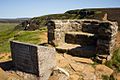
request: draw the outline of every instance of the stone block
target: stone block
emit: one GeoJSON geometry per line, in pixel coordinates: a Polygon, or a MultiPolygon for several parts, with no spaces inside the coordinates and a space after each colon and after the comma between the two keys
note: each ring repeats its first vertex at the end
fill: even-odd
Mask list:
{"type": "Polygon", "coordinates": [[[107,21],[109,22],[102,22],[99,24],[99,28],[98,31],[99,35],[104,36],[112,36],[116,35],[118,27],[116,23],[115,25],[115,22],[111,22],[107,21]]]}
{"type": "Polygon", "coordinates": [[[82,29],[83,32],[87,32],[91,33],[98,34],[98,32],[99,24],[94,24],[88,23],[90,24],[86,23],[88,24],[84,23],[82,29]]]}
{"type": "Polygon", "coordinates": [[[27,73],[33,74],[39,77],[40,80],[48,80],[49,77],[52,72],[53,69],[56,65],[55,58],[55,50],[56,49],[52,48],[41,46],[34,45],[20,42],[14,41],[12,41],[10,42],[11,46],[11,50],[13,62],[14,64],[16,69],[27,73]]]}

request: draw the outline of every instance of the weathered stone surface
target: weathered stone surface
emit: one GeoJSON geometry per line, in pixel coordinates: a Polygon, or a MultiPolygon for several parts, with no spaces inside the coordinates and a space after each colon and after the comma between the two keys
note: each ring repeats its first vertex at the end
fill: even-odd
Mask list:
{"type": "Polygon", "coordinates": [[[53,68],[56,66],[55,57],[55,53],[56,53],[54,48],[44,47],[45,46],[40,46],[29,44],[23,43],[21,42],[11,41],[11,49],[13,62],[15,66],[15,68],[19,70],[27,73],[34,74],[38,76],[40,80],[47,80],[52,72],[53,68]]]}
{"type": "Polygon", "coordinates": [[[89,64],[93,64],[94,63],[91,59],[87,58],[74,57],[72,59],[77,62],[85,63],[89,64]]]}
{"type": "Polygon", "coordinates": [[[62,68],[68,66],[69,66],[70,63],[74,61],[72,61],[72,56],[65,53],[63,54],[65,55],[57,54],[56,53],[57,65],[57,66],[62,67],[62,68]]]}
{"type": "Polygon", "coordinates": [[[112,36],[116,34],[118,29],[118,24],[116,22],[104,21],[105,22],[101,22],[99,25],[98,33],[101,33],[98,35],[107,36],[112,36]]]}
{"type": "Polygon", "coordinates": [[[82,47],[81,45],[69,44],[65,43],[61,45],[56,47],[56,50],[59,52],[67,52],[69,54],[76,56],[87,57],[91,57],[95,55],[96,54],[95,51],[95,49],[96,51],[95,46],[84,46],[82,47]]]}
{"type": "MultiPolygon", "coordinates": [[[[8,79],[7,80],[25,80],[24,77],[21,77],[16,74],[10,73],[8,74],[8,79]]],[[[30,80],[28,77],[27,79],[29,79],[30,80]]],[[[26,76],[24,75],[24,76],[26,76]]],[[[4,79],[3,79],[4,80],[4,79]]],[[[32,79],[31,80],[32,80],[32,79]]]]}
{"type": "Polygon", "coordinates": [[[95,80],[96,78],[95,74],[93,73],[95,73],[95,69],[90,65],[85,65],[84,70],[83,70],[81,75],[83,76],[83,80],[95,80]]]}
{"type": "MultiPolygon", "coordinates": [[[[57,43],[65,42],[65,33],[68,32],[78,32],[83,30],[81,29],[86,27],[83,27],[83,24],[86,24],[88,20],[90,25],[91,23],[92,25],[96,24],[94,25],[98,24],[99,21],[98,20],[94,20],[90,19],[92,20],[82,19],[84,20],[55,20],[49,21],[47,27],[48,25],[48,42],[50,43],[54,43],[56,45],[60,45],[57,43]],[[59,38],[59,42],[58,40],[59,38]]],[[[88,26],[90,27],[86,28],[88,30],[85,32],[89,31],[93,31],[90,33],[94,33],[94,31],[96,32],[96,30],[93,30],[96,28],[94,27],[88,26]]]]}
{"type": "Polygon", "coordinates": [[[4,70],[0,68],[0,80],[7,80],[8,78],[8,76],[4,70]]]}
{"type": "MultiPolygon", "coordinates": [[[[14,72],[16,73],[12,73],[12,75],[16,75],[20,77],[20,80],[39,80],[40,78],[35,75],[23,72],[19,71],[14,72]]],[[[11,80],[11,79],[10,78],[10,80],[11,80]]],[[[18,80],[19,80],[19,79],[18,78],[18,80]]]]}
{"type": "Polygon", "coordinates": [[[38,65],[39,69],[40,74],[39,72],[40,78],[40,80],[47,80],[49,77],[52,71],[52,70],[56,65],[55,57],[55,53],[56,53],[54,48],[52,48],[48,47],[50,48],[42,46],[38,46],[38,55],[37,53],[38,58],[38,62],[39,66],[38,65]],[[41,76],[42,76],[42,77],[41,78],[41,76]]]}
{"type": "Polygon", "coordinates": [[[72,61],[70,60],[74,57],[72,55],[64,53],[63,57],[69,61],[72,61]]]}
{"type": "MultiPolygon", "coordinates": [[[[116,37],[118,26],[116,22],[104,21],[105,22],[101,22],[99,25],[98,34],[97,47],[97,51],[98,57],[97,58],[99,61],[104,61],[102,60],[103,58],[104,57],[98,56],[101,55],[111,55],[111,52],[112,54],[115,48],[116,44],[115,40],[116,42],[116,37]]],[[[107,56],[106,58],[104,58],[104,59],[108,60],[107,56]]]]}
{"type": "Polygon", "coordinates": [[[65,70],[61,68],[59,68],[55,69],[52,73],[52,74],[49,79],[50,80],[68,80],[69,79],[69,75],[65,70]],[[67,74],[66,75],[66,73],[67,73],[67,74]]]}
{"type": "Polygon", "coordinates": [[[71,75],[69,80],[79,80],[79,76],[80,75],[75,74],[71,75]]]}
{"type": "Polygon", "coordinates": [[[70,65],[74,71],[79,72],[83,71],[85,66],[84,64],[78,63],[71,63],[70,65]]]}
{"type": "Polygon", "coordinates": [[[114,51],[116,36],[118,28],[118,26],[117,22],[105,21],[96,20],[92,19],[82,19],[80,20],[52,20],[52,23],[51,22],[49,26],[48,24],[48,30],[49,34],[51,31],[51,35],[47,35],[49,36],[47,37],[52,39],[48,39],[48,42],[52,42],[53,43],[57,46],[57,50],[61,51],[66,52],[72,53],[72,55],[86,57],[87,54],[87,57],[91,57],[96,56],[93,54],[105,54],[109,55],[114,51]],[[71,45],[70,48],[65,46],[65,47],[62,48],[58,47],[66,43],[73,44],[77,44],[81,46],[71,49],[71,45]],[[95,46],[95,47],[93,51],[91,50],[88,51],[87,49],[90,45],[95,46]],[[83,50],[83,48],[85,49],[87,50],[83,50]],[[89,34],[84,34],[87,33],[89,34]],[[90,35],[93,34],[92,36],[90,35]],[[51,27],[52,24],[52,28],[51,27]],[[49,28],[50,26],[50,30],[49,28]],[[87,48],[84,48],[85,47],[87,48]]]}
{"type": "Polygon", "coordinates": [[[113,70],[108,67],[104,65],[96,65],[95,70],[96,68],[96,74],[101,74],[110,76],[113,72],[113,70]]]}
{"type": "MultiPolygon", "coordinates": [[[[67,66],[61,67],[64,69],[70,74],[70,78],[67,80],[103,80],[102,77],[103,75],[108,76],[113,75],[113,70],[104,65],[103,64],[100,68],[96,66],[98,66],[101,64],[95,64],[93,65],[77,61],[74,61],[77,60],[79,60],[79,57],[76,58],[75,56],[71,56],[68,54],[64,54],[66,53],[62,54],[57,54],[58,59],[57,57],[58,60],[59,58],[58,64],[59,62],[61,60],[68,60],[69,62],[67,66]],[[75,58],[75,60],[73,59],[75,58]]],[[[58,65],[61,65],[65,63],[61,63],[58,65]]],[[[58,79],[57,77],[56,80],[58,79]]],[[[56,77],[55,75],[54,77],[56,77]]]]}
{"type": "Polygon", "coordinates": [[[116,76],[113,77],[117,80],[120,80],[120,73],[117,73],[116,76]]]}
{"type": "Polygon", "coordinates": [[[95,20],[97,21],[84,21],[83,24],[82,31],[92,33],[98,34],[99,22],[100,21],[95,20]]]}

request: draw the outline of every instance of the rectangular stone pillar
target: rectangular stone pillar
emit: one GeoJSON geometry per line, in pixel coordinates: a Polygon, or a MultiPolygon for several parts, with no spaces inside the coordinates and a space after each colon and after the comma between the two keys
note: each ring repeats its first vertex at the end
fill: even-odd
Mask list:
{"type": "Polygon", "coordinates": [[[113,50],[114,52],[116,41],[115,43],[116,39],[116,36],[118,28],[118,26],[116,22],[104,21],[99,24],[98,35],[97,46],[98,54],[107,55],[105,54],[110,55],[111,55],[112,52],[113,54],[113,50]]]}
{"type": "Polygon", "coordinates": [[[11,41],[10,43],[11,47],[11,50],[13,62],[16,69],[21,71],[24,72],[37,75],[38,76],[40,80],[48,80],[49,77],[53,69],[56,65],[55,58],[55,53],[56,53],[54,48],[52,48],[41,46],[29,44],[24,43],[15,41],[11,41]]]}

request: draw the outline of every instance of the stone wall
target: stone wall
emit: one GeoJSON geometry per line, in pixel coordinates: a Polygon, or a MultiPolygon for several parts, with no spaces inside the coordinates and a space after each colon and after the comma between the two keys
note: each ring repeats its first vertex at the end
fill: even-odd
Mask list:
{"type": "Polygon", "coordinates": [[[97,54],[102,55],[109,54],[107,55],[112,55],[111,52],[112,54],[115,48],[116,42],[116,36],[118,28],[118,24],[116,22],[104,21],[105,22],[101,22],[99,25],[98,33],[97,48],[97,54]]]}
{"type": "Polygon", "coordinates": [[[51,20],[53,21],[49,21],[47,25],[48,27],[47,26],[48,30],[48,43],[56,45],[59,45],[65,42],[65,32],[74,31],[81,31],[82,27],[81,29],[81,21],[77,20],[76,21],[72,20],[51,20]]]}
{"type": "Polygon", "coordinates": [[[94,44],[95,46],[96,42],[96,38],[94,34],[90,34],[89,32],[89,34],[80,32],[66,32],[65,35],[65,41],[66,43],[75,44],[80,44],[82,46],[89,46],[94,44]]]}
{"type": "Polygon", "coordinates": [[[99,20],[89,19],[83,19],[79,20],[55,20],[49,21],[47,27],[48,25],[48,43],[50,43],[51,45],[51,43],[55,45],[62,45],[60,44],[65,43],[65,33],[68,32],[82,32],[80,31],[85,32],[87,32],[95,34],[99,33],[98,32],[99,25],[100,21],[99,20]]]}
{"type": "Polygon", "coordinates": [[[42,46],[40,46],[29,44],[24,43],[20,42],[12,41],[10,42],[11,46],[11,51],[12,55],[13,63],[16,69],[27,73],[33,74],[38,76],[40,80],[48,80],[49,77],[53,69],[56,65],[55,60],[55,50],[54,48],[50,48],[42,46]]]}

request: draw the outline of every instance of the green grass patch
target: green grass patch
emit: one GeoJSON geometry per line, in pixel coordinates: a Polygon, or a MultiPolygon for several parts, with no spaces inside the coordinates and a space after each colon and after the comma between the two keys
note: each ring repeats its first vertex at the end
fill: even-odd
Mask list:
{"type": "Polygon", "coordinates": [[[35,44],[40,44],[40,36],[39,38],[40,34],[41,33],[44,31],[36,30],[34,31],[20,31],[14,38],[14,40],[22,42],[25,42],[35,44]]]}
{"type": "Polygon", "coordinates": [[[18,25],[14,23],[0,23],[0,53],[9,53],[10,51],[10,45],[9,41],[12,40],[14,40],[24,42],[35,44],[40,44],[41,38],[40,40],[40,35],[43,31],[44,32],[48,30],[46,28],[42,28],[38,30],[32,31],[22,31],[13,29],[18,25]]]}
{"type": "Polygon", "coordinates": [[[16,31],[13,31],[16,25],[19,25],[15,23],[0,23],[0,53],[3,53],[10,52],[10,49],[9,40],[12,39],[13,36],[15,35],[16,31]]]}
{"type": "Polygon", "coordinates": [[[105,63],[105,65],[113,69],[117,72],[120,72],[120,48],[115,51],[113,56],[111,60],[105,63]]]}

